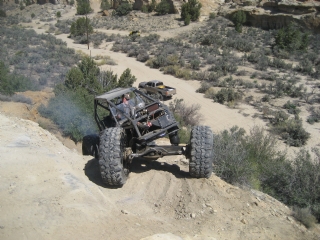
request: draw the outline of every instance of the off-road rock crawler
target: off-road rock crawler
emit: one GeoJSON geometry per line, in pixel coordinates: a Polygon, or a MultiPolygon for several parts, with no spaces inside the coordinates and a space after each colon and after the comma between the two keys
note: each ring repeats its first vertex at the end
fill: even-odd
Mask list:
{"type": "Polygon", "coordinates": [[[196,126],[192,128],[190,142],[186,145],[179,145],[180,141],[178,135],[179,127],[177,122],[167,106],[136,88],[117,88],[94,98],[94,107],[95,119],[100,131],[100,135],[89,135],[84,137],[82,148],[84,155],[90,155],[98,157],[101,176],[104,183],[113,186],[122,186],[126,182],[130,169],[130,164],[134,158],[155,160],[163,156],[170,155],[185,155],[189,160],[189,172],[192,177],[201,178],[208,178],[212,173],[213,134],[210,128],[206,126],[196,126]],[[155,144],[154,140],[168,135],[171,145],[159,146],[155,144]]]}

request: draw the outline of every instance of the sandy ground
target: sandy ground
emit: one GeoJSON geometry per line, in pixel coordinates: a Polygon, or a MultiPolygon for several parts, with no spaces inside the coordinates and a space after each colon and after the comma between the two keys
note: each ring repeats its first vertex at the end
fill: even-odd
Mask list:
{"type": "Polygon", "coordinates": [[[182,157],[170,157],[151,163],[134,161],[133,170],[126,184],[121,188],[105,188],[100,179],[97,161],[89,157],[83,157],[75,150],[71,150],[65,146],[55,137],[32,121],[9,117],[0,114],[0,178],[2,183],[0,189],[0,239],[142,239],[208,239],[320,239],[313,233],[293,220],[287,207],[267,195],[256,191],[242,190],[226,183],[213,175],[210,179],[189,179],[187,161],[182,157]]]}
{"type": "MultiPolygon", "coordinates": [[[[127,183],[121,188],[106,188],[101,181],[97,161],[90,157],[84,157],[68,142],[61,143],[56,137],[33,122],[41,119],[36,110],[36,105],[47,101],[50,91],[42,94],[29,92],[25,94],[37,100],[35,105],[31,107],[21,103],[0,103],[0,179],[2,183],[0,189],[0,239],[155,239],[183,239],[187,240],[244,239],[320,239],[316,230],[308,230],[292,218],[290,209],[274,199],[262,193],[250,190],[243,190],[226,183],[214,175],[209,179],[193,179],[188,176],[188,161],[182,157],[168,157],[152,163],[135,161],[127,183]],[[12,116],[33,120],[24,120],[12,116]]],[[[202,125],[208,125],[216,132],[238,125],[248,131],[254,126],[265,126],[265,122],[253,116],[256,110],[247,105],[240,105],[238,109],[231,109],[207,99],[194,91],[199,87],[199,82],[181,80],[149,68],[132,58],[128,58],[125,54],[110,52],[110,44],[101,49],[91,48],[87,51],[86,46],[75,44],[65,34],[55,36],[67,42],[68,46],[84,52],[92,56],[99,55],[108,55],[119,64],[115,66],[102,66],[101,69],[110,69],[119,75],[128,67],[138,80],[135,84],[153,79],[163,80],[166,84],[177,88],[177,98],[183,98],[188,104],[200,104],[204,119],[202,125]]],[[[32,25],[38,33],[43,33],[46,29],[40,29],[33,21],[32,25]]],[[[319,139],[311,143],[318,144],[319,139]]]]}

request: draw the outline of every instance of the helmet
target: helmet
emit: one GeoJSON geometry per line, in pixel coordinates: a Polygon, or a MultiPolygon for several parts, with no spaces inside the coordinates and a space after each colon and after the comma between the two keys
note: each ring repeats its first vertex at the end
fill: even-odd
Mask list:
{"type": "Polygon", "coordinates": [[[130,95],[129,94],[125,94],[121,97],[124,98],[127,100],[130,100],[130,95]]]}

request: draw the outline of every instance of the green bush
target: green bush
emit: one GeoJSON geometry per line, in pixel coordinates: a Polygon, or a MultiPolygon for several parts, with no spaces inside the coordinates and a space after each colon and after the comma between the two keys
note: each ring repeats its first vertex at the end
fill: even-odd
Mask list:
{"type": "Polygon", "coordinates": [[[266,134],[263,129],[254,127],[247,136],[244,130],[240,129],[236,126],[227,131],[226,130],[220,133],[215,135],[214,150],[214,170],[217,176],[232,184],[240,184],[254,188],[263,191],[290,206],[296,206],[303,209],[302,213],[297,213],[296,217],[307,226],[310,226],[316,221],[308,214],[304,208],[309,207],[313,215],[319,220],[320,218],[320,206],[319,202],[320,188],[320,180],[319,176],[320,168],[320,153],[319,149],[313,149],[315,157],[312,159],[310,153],[303,149],[298,152],[295,158],[289,161],[286,156],[286,152],[278,151],[278,144],[276,138],[270,134],[266,134]]]}
{"type": "Polygon", "coordinates": [[[83,17],[82,18],[78,18],[76,21],[71,24],[70,33],[71,35],[75,37],[78,36],[83,36],[87,34],[87,30],[89,35],[93,33],[93,28],[90,22],[90,19],[83,17]]]}
{"type": "Polygon", "coordinates": [[[115,11],[116,13],[116,15],[120,16],[124,16],[128,14],[132,11],[132,5],[128,2],[122,2],[117,8],[115,11]]]}
{"type": "Polygon", "coordinates": [[[59,10],[56,14],[57,19],[58,18],[61,18],[61,12],[59,10]]]}
{"type": "Polygon", "coordinates": [[[2,9],[0,9],[0,17],[6,17],[7,16],[5,11],[2,9]]]}
{"type": "Polygon", "coordinates": [[[215,19],[216,17],[216,13],[212,12],[209,14],[209,19],[215,19]]]}
{"type": "Polygon", "coordinates": [[[310,137],[310,133],[309,133],[304,129],[302,124],[302,120],[296,116],[294,117],[296,118],[289,119],[282,121],[280,121],[273,126],[273,127],[275,131],[276,132],[281,135],[281,136],[286,142],[288,144],[291,146],[300,147],[306,144],[308,140],[310,137]]]}
{"type": "Polygon", "coordinates": [[[195,21],[199,19],[201,7],[202,7],[201,3],[200,3],[196,0],[189,0],[188,2],[183,4],[181,7],[181,18],[184,22],[185,21],[189,14],[191,22],[192,21],[195,21]]]}
{"type": "Polygon", "coordinates": [[[90,5],[90,1],[88,0],[77,0],[77,14],[80,15],[85,15],[93,11],[90,5]]]}
{"type": "Polygon", "coordinates": [[[157,3],[156,5],[156,0],[152,0],[151,2],[152,3],[148,5],[148,12],[151,12],[155,10],[157,3]]]}
{"type": "Polygon", "coordinates": [[[170,11],[170,5],[167,0],[161,0],[160,3],[157,4],[155,8],[155,13],[156,11],[158,15],[164,15],[169,13],[170,11]]]}
{"type": "Polygon", "coordinates": [[[111,8],[111,4],[110,4],[109,0],[102,0],[100,6],[100,8],[103,12],[105,10],[109,10],[111,8]]]}
{"type": "Polygon", "coordinates": [[[31,18],[34,18],[35,16],[35,14],[33,13],[31,13],[31,18]]]}
{"type": "Polygon", "coordinates": [[[59,126],[65,136],[69,136],[76,142],[81,140],[84,135],[97,131],[93,116],[93,102],[94,96],[103,92],[119,87],[130,87],[137,80],[131,73],[130,69],[125,70],[118,80],[116,75],[109,71],[107,72],[100,72],[99,68],[93,59],[85,55],[77,66],[72,68],[67,74],[64,83],[57,84],[54,89],[55,97],[50,99],[48,106],[40,106],[39,111],[42,115],[51,119],[59,126]]]}
{"type": "Polygon", "coordinates": [[[263,181],[272,171],[268,172],[265,170],[271,167],[277,168],[284,163],[284,153],[277,151],[277,141],[272,135],[266,134],[262,128],[255,127],[251,130],[249,135],[246,135],[245,130],[234,125],[229,131],[226,130],[216,135],[214,139],[214,170],[217,175],[226,181],[233,184],[240,184],[253,187],[253,188],[260,189],[264,182],[263,181]]]}
{"type": "Polygon", "coordinates": [[[20,92],[30,90],[37,90],[38,86],[28,78],[25,77],[14,72],[10,73],[9,67],[7,67],[3,61],[0,61],[0,93],[6,95],[13,95],[15,91],[16,92],[20,92]]]}
{"type": "Polygon", "coordinates": [[[184,23],[186,26],[190,24],[191,18],[189,14],[187,14],[184,20],[184,23]]]}
{"type": "Polygon", "coordinates": [[[215,94],[214,99],[216,101],[219,103],[224,104],[225,102],[229,102],[238,101],[242,99],[243,95],[243,93],[236,91],[232,88],[223,88],[215,94]]]}
{"type": "Polygon", "coordinates": [[[287,27],[281,29],[276,32],[275,39],[275,43],[279,48],[284,49],[288,51],[302,50],[306,50],[309,44],[309,36],[307,33],[303,33],[299,30],[297,26],[293,24],[291,24],[287,27]]]}
{"type": "Polygon", "coordinates": [[[285,103],[283,107],[286,109],[287,109],[288,113],[296,115],[298,115],[301,111],[295,104],[290,102],[291,101],[287,101],[286,105],[285,103]]]}
{"type": "Polygon", "coordinates": [[[232,15],[231,19],[235,25],[235,28],[237,32],[242,32],[242,26],[246,21],[246,13],[244,11],[240,10],[238,11],[237,11],[232,15]]]}
{"type": "Polygon", "coordinates": [[[143,5],[141,8],[141,12],[146,13],[148,13],[149,12],[148,7],[147,5],[143,5]]]}

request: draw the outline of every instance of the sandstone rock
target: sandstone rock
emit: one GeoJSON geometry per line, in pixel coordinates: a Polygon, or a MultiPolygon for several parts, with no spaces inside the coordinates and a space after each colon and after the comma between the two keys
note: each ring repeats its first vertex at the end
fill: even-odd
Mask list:
{"type": "Polygon", "coordinates": [[[246,224],[248,223],[245,219],[241,219],[241,223],[246,224]]]}
{"type": "Polygon", "coordinates": [[[105,9],[102,13],[102,16],[109,16],[109,12],[106,10],[105,9]]]}
{"type": "Polygon", "coordinates": [[[126,210],[122,210],[120,211],[124,214],[128,214],[130,213],[126,210]]]}

